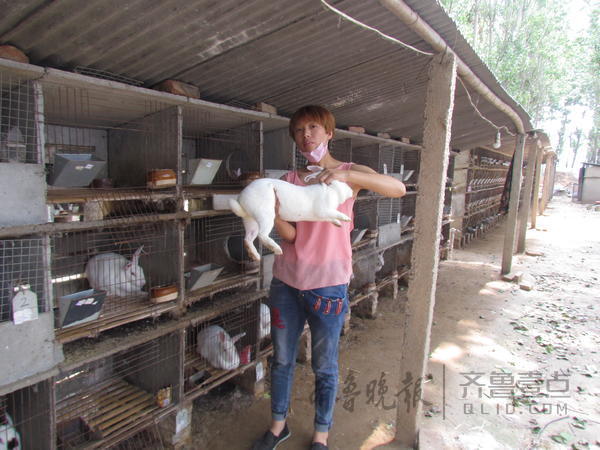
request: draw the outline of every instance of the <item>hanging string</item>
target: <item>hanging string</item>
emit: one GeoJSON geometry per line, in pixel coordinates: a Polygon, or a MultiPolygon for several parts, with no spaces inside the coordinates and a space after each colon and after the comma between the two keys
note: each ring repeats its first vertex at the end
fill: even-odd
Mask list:
{"type": "Polygon", "coordinates": [[[487,122],[498,131],[499,134],[502,129],[505,129],[507,133],[512,136],[516,136],[510,130],[507,126],[498,126],[488,119],[479,111],[477,107],[474,103],[468,89],[460,76],[457,76],[463,87],[466,93],[470,103],[473,108],[482,119],[487,122]]]}
{"type": "MultiPolygon", "coordinates": [[[[376,33],[381,37],[396,44],[400,45],[406,48],[427,56],[434,56],[434,53],[426,52],[418,49],[395,38],[386,34],[375,28],[363,23],[330,5],[324,0],[320,0],[322,4],[330,10],[352,23],[366,29],[376,33]]],[[[461,77],[458,74],[457,77],[465,90],[470,103],[473,108],[479,116],[481,118],[497,130],[497,134],[496,141],[500,141],[499,135],[502,129],[505,129],[508,134],[515,136],[507,126],[498,126],[482,114],[474,103],[470,94],[466,86],[461,77]]]]}
{"type": "Polygon", "coordinates": [[[434,56],[434,53],[426,52],[418,49],[395,38],[386,34],[375,28],[361,22],[334,7],[330,5],[324,0],[320,0],[322,4],[332,11],[339,15],[350,22],[355,24],[366,29],[374,32],[383,38],[397,44],[421,54],[428,56],[434,56]]]}

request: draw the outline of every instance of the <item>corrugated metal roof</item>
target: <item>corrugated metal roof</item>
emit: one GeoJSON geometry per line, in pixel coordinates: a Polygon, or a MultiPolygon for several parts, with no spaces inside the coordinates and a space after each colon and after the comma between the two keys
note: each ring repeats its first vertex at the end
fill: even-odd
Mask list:
{"type": "MultiPolygon", "coordinates": [[[[16,45],[30,56],[32,63],[67,68],[87,66],[116,73],[143,81],[148,87],[166,78],[176,78],[199,86],[203,98],[217,102],[249,104],[265,101],[277,107],[282,114],[289,115],[298,107],[308,103],[320,103],[332,108],[340,126],[361,125],[373,132],[387,132],[397,137],[408,136],[418,143],[422,139],[423,116],[429,58],[398,46],[344,20],[324,7],[318,0],[240,1],[234,0],[181,2],[177,0],[98,0],[86,2],[75,0],[49,1],[23,0],[19,2],[5,2],[0,20],[0,41],[16,45]]],[[[527,114],[504,90],[462,37],[454,24],[434,0],[406,0],[408,4],[451,45],[460,58],[505,102],[513,106],[529,127],[527,114]]],[[[431,51],[430,46],[375,0],[342,0],[331,3],[353,17],[423,50],[431,51]]],[[[452,129],[452,146],[458,148],[492,144],[496,130],[481,119],[470,104],[461,85],[457,85],[452,129]]],[[[508,117],[478,95],[471,93],[481,113],[497,125],[515,129],[508,117]]]]}

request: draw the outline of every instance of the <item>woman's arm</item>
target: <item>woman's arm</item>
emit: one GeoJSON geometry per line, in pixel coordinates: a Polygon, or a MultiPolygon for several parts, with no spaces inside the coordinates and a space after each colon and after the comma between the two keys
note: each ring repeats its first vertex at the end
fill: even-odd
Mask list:
{"type": "Polygon", "coordinates": [[[288,242],[293,243],[295,239],[296,235],[296,229],[293,223],[288,222],[284,220],[279,217],[279,201],[276,197],[275,213],[276,212],[275,220],[274,224],[278,234],[283,239],[288,242]]]}
{"type": "Polygon", "coordinates": [[[334,180],[342,181],[347,183],[353,188],[355,195],[362,189],[367,189],[387,197],[397,198],[405,195],[406,191],[405,185],[399,180],[391,176],[379,174],[368,166],[353,164],[349,170],[331,169],[326,169],[321,172],[317,178],[319,182],[323,182],[327,184],[334,180]]]}

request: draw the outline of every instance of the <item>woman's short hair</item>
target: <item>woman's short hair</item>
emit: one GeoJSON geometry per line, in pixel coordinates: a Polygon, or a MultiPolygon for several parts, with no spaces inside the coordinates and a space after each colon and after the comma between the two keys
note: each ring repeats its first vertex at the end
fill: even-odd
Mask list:
{"type": "Polygon", "coordinates": [[[292,138],[294,138],[294,131],[300,121],[311,120],[316,122],[323,126],[327,133],[334,133],[335,127],[335,118],[329,110],[319,105],[307,105],[298,109],[292,116],[289,123],[289,133],[292,138]]]}

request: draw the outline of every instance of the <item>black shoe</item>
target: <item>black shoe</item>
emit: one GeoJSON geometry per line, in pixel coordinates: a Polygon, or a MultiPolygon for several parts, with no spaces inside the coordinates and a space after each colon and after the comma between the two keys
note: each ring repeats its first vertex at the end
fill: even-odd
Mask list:
{"type": "Polygon", "coordinates": [[[310,450],[328,450],[328,446],[324,444],[316,442],[312,442],[310,450]]]}
{"type": "Polygon", "coordinates": [[[292,435],[288,428],[286,422],[284,428],[278,436],[276,436],[269,430],[258,440],[253,443],[252,450],[272,450],[276,448],[279,444],[287,439],[292,435]]]}

